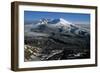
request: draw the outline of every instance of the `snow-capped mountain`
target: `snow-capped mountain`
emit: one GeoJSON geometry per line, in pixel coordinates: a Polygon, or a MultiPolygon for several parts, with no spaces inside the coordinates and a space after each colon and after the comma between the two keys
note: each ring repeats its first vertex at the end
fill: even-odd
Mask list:
{"type": "Polygon", "coordinates": [[[69,27],[71,25],[75,25],[66,20],[62,18],[58,18],[60,19],[50,19],[52,20],[48,19],[43,19],[39,20],[42,22],[38,24],[44,24],[51,25],[54,26],[52,25],[59,26],[63,26],[67,27],[65,26],[69,27]]]}
{"type": "Polygon", "coordinates": [[[75,25],[62,18],[58,18],[60,19],[50,19],[52,20],[45,19],[41,19],[39,23],[35,24],[38,26],[36,27],[40,27],[43,26],[41,25],[46,26],[50,28],[53,28],[58,29],[56,28],[61,28],[66,30],[72,26],[70,25],[75,25]]]}
{"type": "Polygon", "coordinates": [[[72,23],[62,18],[58,18],[60,19],[41,19],[35,24],[28,25],[31,27],[26,26],[28,27],[25,26],[25,29],[28,29],[28,31],[33,32],[39,32],[52,33],[50,32],[61,34],[59,33],[68,34],[66,33],[70,34],[84,36],[85,35],[89,35],[89,31],[85,28],[83,28],[72,23]]]}

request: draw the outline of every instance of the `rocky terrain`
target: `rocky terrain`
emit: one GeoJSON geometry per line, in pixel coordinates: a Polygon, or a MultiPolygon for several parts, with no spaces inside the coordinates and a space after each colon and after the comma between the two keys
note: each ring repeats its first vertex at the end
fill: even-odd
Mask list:
{"type": "Polygon", "coordinates": [[[30,24],[25,24],[24,29],[25,29],[24,31],[24,35],[25,41],[24,39],[25,47],[24,49],[25,53],[25,62],[30,61],[37,61],[54,60],[59,60],[76,59],[83,59],[90,58],[90,29],[88,28],[82,27],[83,25],[81,26],[73,24],[62,18],[58,18],[60,19],[41,19],[34,23],[30,24]]]}

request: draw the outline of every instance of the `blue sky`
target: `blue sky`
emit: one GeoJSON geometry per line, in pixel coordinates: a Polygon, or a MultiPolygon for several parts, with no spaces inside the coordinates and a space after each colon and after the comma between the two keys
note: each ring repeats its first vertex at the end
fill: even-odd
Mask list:
{"type": "Polygon", "coordinates": [[[42,19],[40,18],[54,19],[62,18],[72,23],[77,24],[90,24],[90,14],[76,13],[71,13],[57,12],[48,12],[34,11],[24,11],[24,21],[27,22],[33,22],[31,21],[42,19]]]}

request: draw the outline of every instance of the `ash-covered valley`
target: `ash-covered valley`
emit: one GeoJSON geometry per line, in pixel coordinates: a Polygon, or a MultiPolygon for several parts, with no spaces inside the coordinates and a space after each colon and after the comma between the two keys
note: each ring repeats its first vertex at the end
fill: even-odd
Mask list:
{"type": "Polygon", "coordinates": [[[61,60],[78,59],[85,59],[90,58],[90,29],[89,27],[91,26],[84,24],[73,24],[66,20],[62,18],[56,19],[43,19],[45,18],[38,20],[34,21],[31,23],[25,23],[24,26],[24,60],[25,62],[32,61],[40,61],[57,60],[61,60]]]}

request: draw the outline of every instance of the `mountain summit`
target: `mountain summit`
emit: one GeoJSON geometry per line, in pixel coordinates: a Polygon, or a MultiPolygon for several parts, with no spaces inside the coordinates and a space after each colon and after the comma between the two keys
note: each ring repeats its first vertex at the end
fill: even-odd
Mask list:
{"type": "Polygon", "coordinates": [[[53,32],[59,34],[63,33],[64,34],[70,34],[82,36],[87,36],[85,35],[89,34],[89,32],[86,28],[80,27],[79,26],[72,23],[62,18],[54,19],[48,19],[44,18],[37,21],[39,22],[35,24],[31,24],[34,26],[30,26],[30,29],[26,27],[28,29],[30,30],[28,31],[35,32],[33,31],[40,32],[50,33],[53,32]]]}
{"type": "Polygon", "coordinates": [[[42,25],[46,25],[46,26],[54,28],[54,27],[58,28],[62,28],[63,27],[65,29],[72,27],[70,26],[75,26],[75,25],[68,21],[62,18],[58,18],[60,19],[40,19],[40,21],[37,25],[41,26],[42,25]]]}
{"type": "Polygon", "coordinates": [[[60,18],[60,21],[64,24],[72,24],[72,23],[62,18],[60,18]]]}

